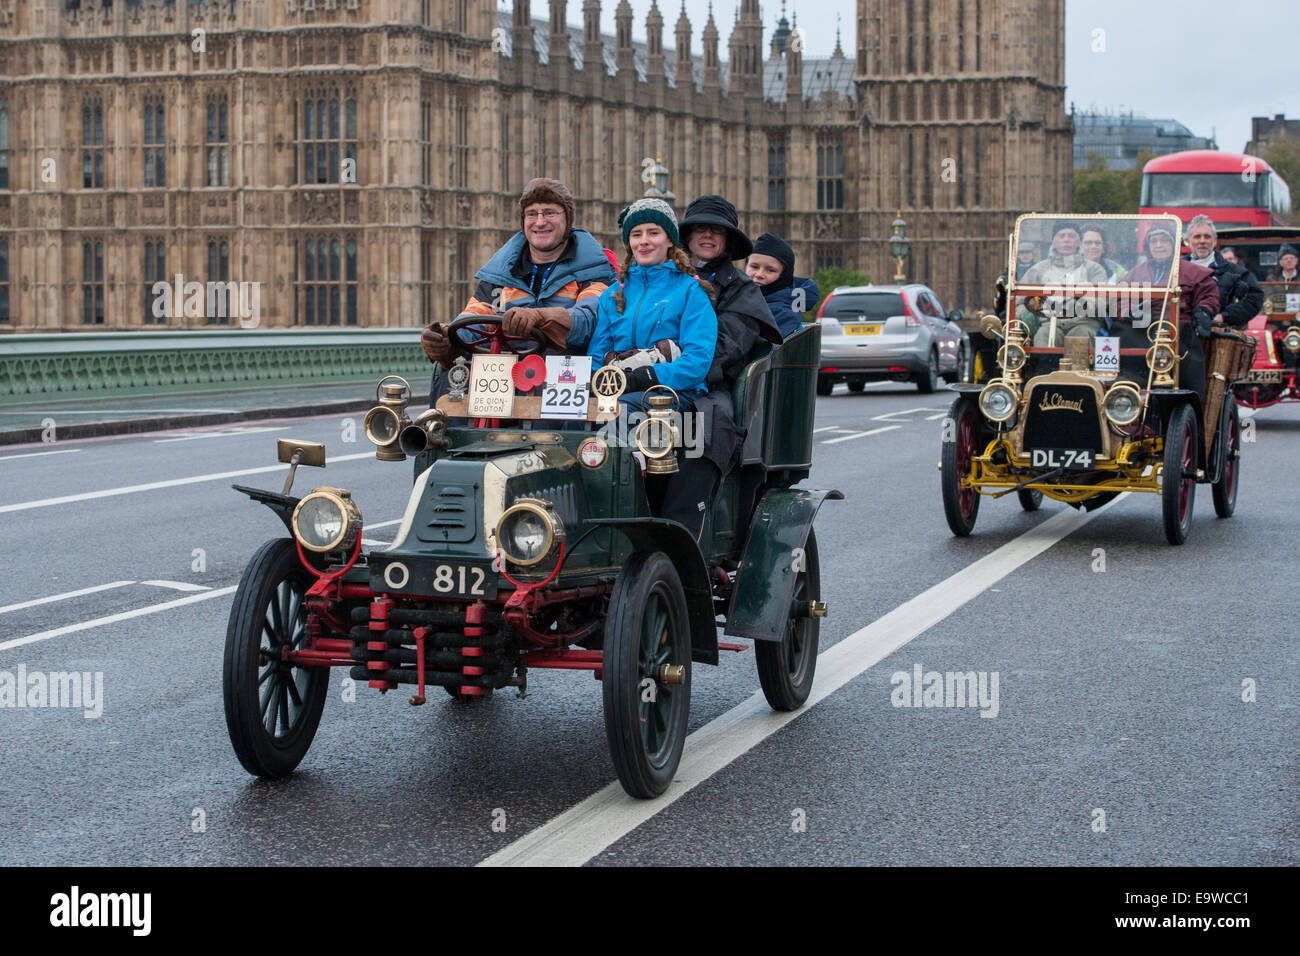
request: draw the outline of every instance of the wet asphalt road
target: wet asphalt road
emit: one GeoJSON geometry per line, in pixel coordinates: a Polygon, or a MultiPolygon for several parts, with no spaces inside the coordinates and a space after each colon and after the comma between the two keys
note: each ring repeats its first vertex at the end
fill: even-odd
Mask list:
{"type": "MultiPolygon", "coordinates": [[[[1192,538],[1180,549],[1164,544],[1156,496],[1129,495],[1005,577],[613,842],[593,846],[589,861],[598,864],[1300,864],[1296,619],[1296,471],[1300,456],[1300,407],[1259,412],[1245,448],[1237,516],[1215,519],[1207,486],[1199,486],[1192,538]],[[998,675],[997,716],[985,719],[976,707],[893,707],[894,673],[973,671],[998,675]]],[[[352,489],[376,541],[392,536],[409,491],[410,465],[376,463],[354,417],[355,442],[341,417],[0,449],[1,508],[187,477],[203,481],[0,511],[7,562],[0,599],[0,672],[102,671],[102,717],[70,709],[0,709],[0,864],[476,864],[615,781],[605,739],[599,686],[586,672],[533,672],[526,701],[508,691],[468,708],[434,693],[423,709],[361,687],[349,702],[336,672],[317,739],[295,776],[273,784],[252,779],[237,762],[227,738],[221,700],[221,659],[231,589],[256,546],[284,531],[275,516],[229,489],[231,481],[279,490],[273,438],[283,434],[326,442],[332,462],[324,473],[301,471],[296,488],[323,483],[352,489]],[[169,608],[8,647],[7,642],[182,600],[169,608]],[[14,605],[106,584],[106,589],[26,607],[14,605]],[[232,478],[202,477],[262,467],[273,470],[232,478]]],[[[818,399],[813,487],[839,487],[847,500],[825,504],[817,525],[829,618],[822,625],[823,650],[1067,509],[1053,502],[1028,515],[1011,499],[984,502],[974,537],[953,539],[942,516],[937,465],[941,418],[951,398],[892,384],[818,399]]],[[[759,687],[750,650],[694,670],[692,732],[747,701],[759,687]]]]}

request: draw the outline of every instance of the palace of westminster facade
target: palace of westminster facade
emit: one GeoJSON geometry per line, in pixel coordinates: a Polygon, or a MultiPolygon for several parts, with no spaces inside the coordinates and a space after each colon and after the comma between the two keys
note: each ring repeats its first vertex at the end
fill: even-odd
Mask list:
{"type": "Polygon", "coordinates": [[[657,2],[644,22],[645,42],[634,42],[631,7],[620,0],[613,38],[600,32],[601,0],[581,0],[582,27],[568,26],[568,0],[550,0],[550,21],[532,21],[526,0],[386,0],[0,0],[0,331],[192,330],[238,321],[180,309],[156,316],[151,291],[155,281],[260,283],[261,326],[409,327],[455,316],[470,294],[472,274],[518,225],[516,198],[529,177],[564,179],[578,200],[578,224],[617,251],[616,213],[646,190],[645,167],[656,158],[668,169],[678,215],[696,194],[719,193],[734,201],[750,237],[772,230],[792,243],[801,275],[827,264],[864,271],[878,282],[893,281],[889,225],[901,211],[911,245],[907,275],[930,285],[951,308],[983,306],[1006,263],[1006,236],[1018,212],[1070,209],[1073,127],[1063,108],[1064,0],[857,0],[856,56],[804,57],[783,12],[766,44],[757,0],[740,0],[722,60],[719,27],[711,12],[701,32],[702,55],[683,59],[695,27],[681,10],[668,48],[657,2]]]}

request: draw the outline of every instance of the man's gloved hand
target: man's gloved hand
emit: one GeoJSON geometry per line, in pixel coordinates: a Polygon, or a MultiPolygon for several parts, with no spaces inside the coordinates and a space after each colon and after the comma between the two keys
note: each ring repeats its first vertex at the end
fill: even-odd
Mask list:
{"type": "Polygon", "coordinates": [[[505,311],[502,322],[502,329],[506,334],[514,336],[529,336],[538,324],[541,318],[541,309],[526,307],[516,307],[505,311]]]}
{"type": "Polygon", "coordinates": [[[426,355],[432,363],[440,365],[444,370],[450,369],[453,362],[450,340],[448,336],[446,327],[437,323],[433,323],[424,329],[421,336],[421,345],[426,355]]]}
{"type": "Polygon", "coordinates": [[[539,331],[557,348],[561,349],[565,347],[568,335],[572,328],[572,319],[568,311],[562,307],[553,306],[541,308],[519,307],[508,310],[504,315],[502,327],[506,334],[516,336],[525,336],[532,335],[534,330],[539,331]]]}
{"type": "Polygon", "coordinates": [[[1199,306],[1193,312],[1193,319],[1198,337],[1209,338],[1211,333],[1214,317],[1208,308],[1204,306],[1199,306]]]}
{"type": "Polygon", "coordinates": [[[659,383],[657,376],[652,366],[644,365],[626,372],[627,383],[625,393],[639,392],[644,391],[659,383]]]}

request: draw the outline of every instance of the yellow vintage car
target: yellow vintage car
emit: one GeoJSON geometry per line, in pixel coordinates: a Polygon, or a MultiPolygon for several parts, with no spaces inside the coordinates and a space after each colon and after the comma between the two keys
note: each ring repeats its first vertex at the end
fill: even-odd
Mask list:
{"type": "Polygon", "coordinates": [[[1237,409],[1229,386],[1248,365],[1254,342],[1243,334],[1211,326],[1215,310],[1200,302],[1205,277],[1177,257],[1183,224],[1174,216],[1095,216],[1084,222],[1072,215],[1021,215],[1010,240],[1008,272],[997,314],[981,315],[979,330],[970,333],[973,360],[972,381],[951,385],[959,394],[943,424],[940,470],[945,517],[955,536],[972,533],[982,498],[1016,494],[1023,509],[1036,510],[1045,496],[1091,510],[1128,491],[1161,494],[1165,535],[1170,544],[1183,544],[1190,530],[1196,483],[1211,483],[1216,513],[1228,518],[1236,507],[1241,437],[1237,409]],[[1030,263],[1017,263],[1021,245],[1045,257],[1030,263]],[[1093,247],[1084,254],[1085,234],[1093,247]]]}

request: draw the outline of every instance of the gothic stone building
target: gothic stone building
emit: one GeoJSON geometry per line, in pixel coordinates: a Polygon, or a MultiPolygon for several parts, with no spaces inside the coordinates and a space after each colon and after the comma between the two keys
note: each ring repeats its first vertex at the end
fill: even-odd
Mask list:
{"type": "Polygon", "coordinates": [[[711,14],[702,31],[702,56],[688,57],[694,27],[682,11],[669,49],[657,4],[645,19],[645,43],[632,41],[632,9],[620,1],[613,38],[600,33],[600,0],[582,0],[582,27],[569,27],[567,0],[550,0],[550,21],[532,21],[527,0],[498,11],[495,0],[0,0],[0,330],[191,329],[231,320],[178,307],[157,317],[150,288],[158,280],[259,283],[262,326],[411,326],[454,315],[470,294],[472,273],[517,226],[516,198],[525,180],[540,174],[565,179],[579,200],[579,223],[615,249],[617,211],[646,190],[642,172],[656,156],[668,167],[679,212],[693,196],[714,191],[733,199],[751,236],[771,229],[793,243],[802,273],[835,264],[889,281],[888,225],[901,210],[913,248],[908,272],[956,307],[982,304],[1005,259],[1005,236],[1017,212],[1070,208],[1071,130],[1063,108],[1063,0],[858,0],[857,57],[804,58],[783,16],[766,45],[757,0],[742,0],[721,59],[719,29],[711,14]]]}

